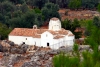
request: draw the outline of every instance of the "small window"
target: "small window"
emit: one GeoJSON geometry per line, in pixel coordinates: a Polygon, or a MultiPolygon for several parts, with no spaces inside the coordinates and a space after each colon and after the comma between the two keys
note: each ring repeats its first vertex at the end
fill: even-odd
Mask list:
{"type": "Polygon", "coordinates": [[[73,42],[75,42],[75,39],[73,39],[73,42]]]}
{"type": "Polygon", "coordinates": [[[25,44],[25,42],[22,43],[25,44]]]}
{"type": "Polygon", "coordinates": [[[47,37],[48,37],[47,33],[46,36],[47,37]]]}
{"type": "Polygon", "coordinates": [[[36,46],[36,41],[35,44],[36,46]]]}
{"type": "Polygon", "coordinates": [[[47,46],[49,46],[49,43],[47,43],[47,46]]]}

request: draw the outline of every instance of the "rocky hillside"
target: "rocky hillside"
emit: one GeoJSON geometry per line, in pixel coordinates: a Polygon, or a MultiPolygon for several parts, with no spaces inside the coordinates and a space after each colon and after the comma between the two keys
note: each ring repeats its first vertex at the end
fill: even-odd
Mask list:
{"type": "MultiPolygon", "coordinates": [[[[0,57],[0,67],[53,67],[53,63],[52,62],[53,56],[60,54],[62,52],[66,53],[68,55],[73,56],[73,47],[62,47],[57,50],[51,50],[50,48],[36,47],[31,50],[29,50],[29,46],[24,44],[20,46],[16,45],[13,43],[13,46],[12,44],[11,46],[12,42],[9,43],[9,41],[1,41],[0,46],[1,49],[1,45],[3,49],[2,50],[0,49],[1,50],[0,57]],[[8,44],[9,46],[8,48],[7,46],[8,44]],[[6,46],[3,46],[5,45],[6,43],[6,46]],[[6,48],[6,52],[5,50],[6,48]]],[[[81,53],[86,50],[90,51],[91,53],[92,51],[92,50],[89,45],[79,45],[79,49],[80,55],[81,57],[81,53]]]]}
{"type": "Polygon", "coordinates": [[[61,9],[58,11],[60,15],[62,20],[65,20],[67,18],[71,20],[74,20],[76,18],[80,20],[83,19],[93,19],[93,17],[98,16],[100,16],[100,13],[98,11],[86,10],[79,10],[75,11],[77,10],[64,9],[61,9]]]}

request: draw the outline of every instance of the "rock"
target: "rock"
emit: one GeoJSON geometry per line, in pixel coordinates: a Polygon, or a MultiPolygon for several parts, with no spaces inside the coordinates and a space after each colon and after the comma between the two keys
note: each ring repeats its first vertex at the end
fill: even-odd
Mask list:
{"type": "Polygon", "coordinates": [[[48,57],[50,58],[47,60],[52,61],[52,57],[48,57]]]}
{"type": "Polygon", "coordinates": [[[70,46],[68,47],[59,48],[58,51],[57,49],[58,53],[65,52],[65,53],[73,51],[73,46],[70,46]]]}
{"type": "Polygon", "coordinates": [[[13,65],[9,65],[6,67],[13,67],[13,65]]]}
{"type": "Polygon", "coordinates": [[[3,52],[3,47],[0,43],[0,52],[3,52]]]}
{"type": "Polygon", "coordinates": [[[57,55],[58,54],[57,50],[51,50],[47,52],[49,53],[47,54],[53,55],[57,55]]]}
{"type": "Polygon", "coordinates": [[[62,48],[65,48],[65,46],[62,46],[58,49],[62,48]]]}
{"type": "Polygon", "coordinates": [[[45,51],[41,51],[41,53],[40,51],[38,56],[42,59],[44,59],[46,54],[46,52],[45,51]]]}
{"type": "Polygon", "coordinates": [[[90,47],[89,52],[93,52],[93,51],[90,47]]]}
{"type": "Polygon", "coordinates": [[[42,65],[41,62],[37,61],[36,64],[40,66],[42,65]]]}
{"type": "Polygon", "coordinates": [[[36,51],[40,51],[40,47],[37,47],[36,51]]]}
{"type": "Polygon", "coordinates": [[[26,53],[23,51],[25,50],[20,49],[17,49],[17,53],[20,54],[26,53]]]}
{"type": "Polygon", "coordinates": [[[19,48],[14,47],[12,48],[10,48],[10,52],[13,53],[17,53],[17,49],[19,48]]]}
{"type": "Polygon", "coordinates": [[[99,44],[98,49],[100,52],[100,46],[99,44]]]}
{"type": "Polygon", "coordinates": [[[35,51],[34,56],[39,56],[40,54],[40,52],[36,52],[35,51]]]}
{"type": "Polygon", "coordinates": [[[11,47],[10,50],[10,52],[15,54],[16,53],[21,54],[26,53],[23,48],[11,47]]]}
{"type": "Polygon", "coordinates": [[[44,60],[48,60],[50,56],[51,55],[46,54],[48,55],[45,55],[44,60]]]}
{"type": "Polygon", "coordinates": [[[10,47],[10,46],[7,41],[8,40],[3,40],[1,43],[3,47],[10,47]]]}
{"type": "Polygon", "coordinates": [[[14,42],[10,42],[12,41],[8,42],[10,46],[14,46],[15,45],[14,42]]]}
{"type": "Polygon", "coordinates": [[[49,61],[48,60],[44,66],[45,67],[53,67],[52,62],[49,61]]]}
{"type": "Polygon", "coordinates": [[[31,62],[26,62],[20,67],[36,67],[32,64],[29,63],[31,62]]]}
{"type": "Polygon", "coordinates": [[[10,55],[9,61],[9,65],[14,65],[18,60],[16,55],[10,55]]]}
{"type": "Polygon", "coordinates": [[[80,45],[79,48],[79,50],[89,50],[90,48],[90,46],[88,45],[80,45]]]}
{"type": "Polygon", "coordinates": [[[21,46],[21,50],[25,51],[24,52],[25,54],[29,46],[25,44],[24,44],[22,45],[21,46]]]}
{"type": "Polygon", "coordinates": [[[31,58],[32,59],[30,60],[35,62],[40,60],[39,56],[34,56],[31,58]]]}
{"type": "Polygon", "coordinates": [[[9,56],[11,54],[7,53],[4,53],[3,56],[9,56]]]}
{"type": "Polygon", "coordinates": [[[6,47],[3,47],[3,52],[8,52],[10,50],[6,47]]]}

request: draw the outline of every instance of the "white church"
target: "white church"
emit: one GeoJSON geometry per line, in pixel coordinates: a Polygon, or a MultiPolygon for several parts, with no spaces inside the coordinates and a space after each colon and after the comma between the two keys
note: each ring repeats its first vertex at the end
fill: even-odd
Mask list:
{"type": "Polygon", "coordinates": [[[73,46],[74,44],[75,37],[73,33],[69,30],[66,30],[61,27],[61,21],[57,18],[53,17],[55,18],[52,18],[50,19],[48,29],[38,29],[36,25],[32,26],[34,27],[30,29],[31,28],[14,28],[11,32],[8,37],[9,41],[15,42],[14,43],[19,45],[23,43],[30,45],[35,45],[41,47],[50,47],[52,49],[57,49],[62,46],[66,46],[65,47],[69,46],[73,46]]]}

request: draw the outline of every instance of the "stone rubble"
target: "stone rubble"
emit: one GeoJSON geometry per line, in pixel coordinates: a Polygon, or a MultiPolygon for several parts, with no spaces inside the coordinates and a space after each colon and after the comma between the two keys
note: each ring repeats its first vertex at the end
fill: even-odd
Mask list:
{"type": "MultiPolygon", "coordinates": [[[[33,48],[31,49],[35,52],[30,52],[26,51],[29,49],[29,46],[24,44],[19,46],[14,45],[12,44],[14,43],[10,42],[11,45],[9,47],[11,48],[7,51],[4,51],[3,54],[3,58],[1,59],[0,60],[1,61],[3,62],[0,62],[0,67],[14,67],[14,64],[18,63],[19,61],[23,60],[24,62],[21,67],[53,67],[52,61],[53,57],[54,56],[59,54],[63,52],[71,56],[73,51],[73,47],[69,46],[71,47],[62,47],[56,50],[50,50],[52,49],[46,50],[40,50],[44,48],[42,47],[36,47],[34,50],[33,48]],[[26,62],[24,60],[26,59],[30,59],[26,62]]],[[[86,50],[90,51],[88,52],[93,52],[93,51],[89,45],[79,45],[79,52],[81,53],[86,50]]],[[[3,45],[2,47],[0,42],[0,49],[1,47],[5,48],[3,45]]],[[[2,51],[3,50],[5,49],[1,49],[1,53],[2,51]]],[[[5,44],[5,41],[4,42],[5,44]]],[[[100,50],[100,47],[99,48],[100,50]]],[[[81,58],[82,60],[82,57],[81,58]]]]}

